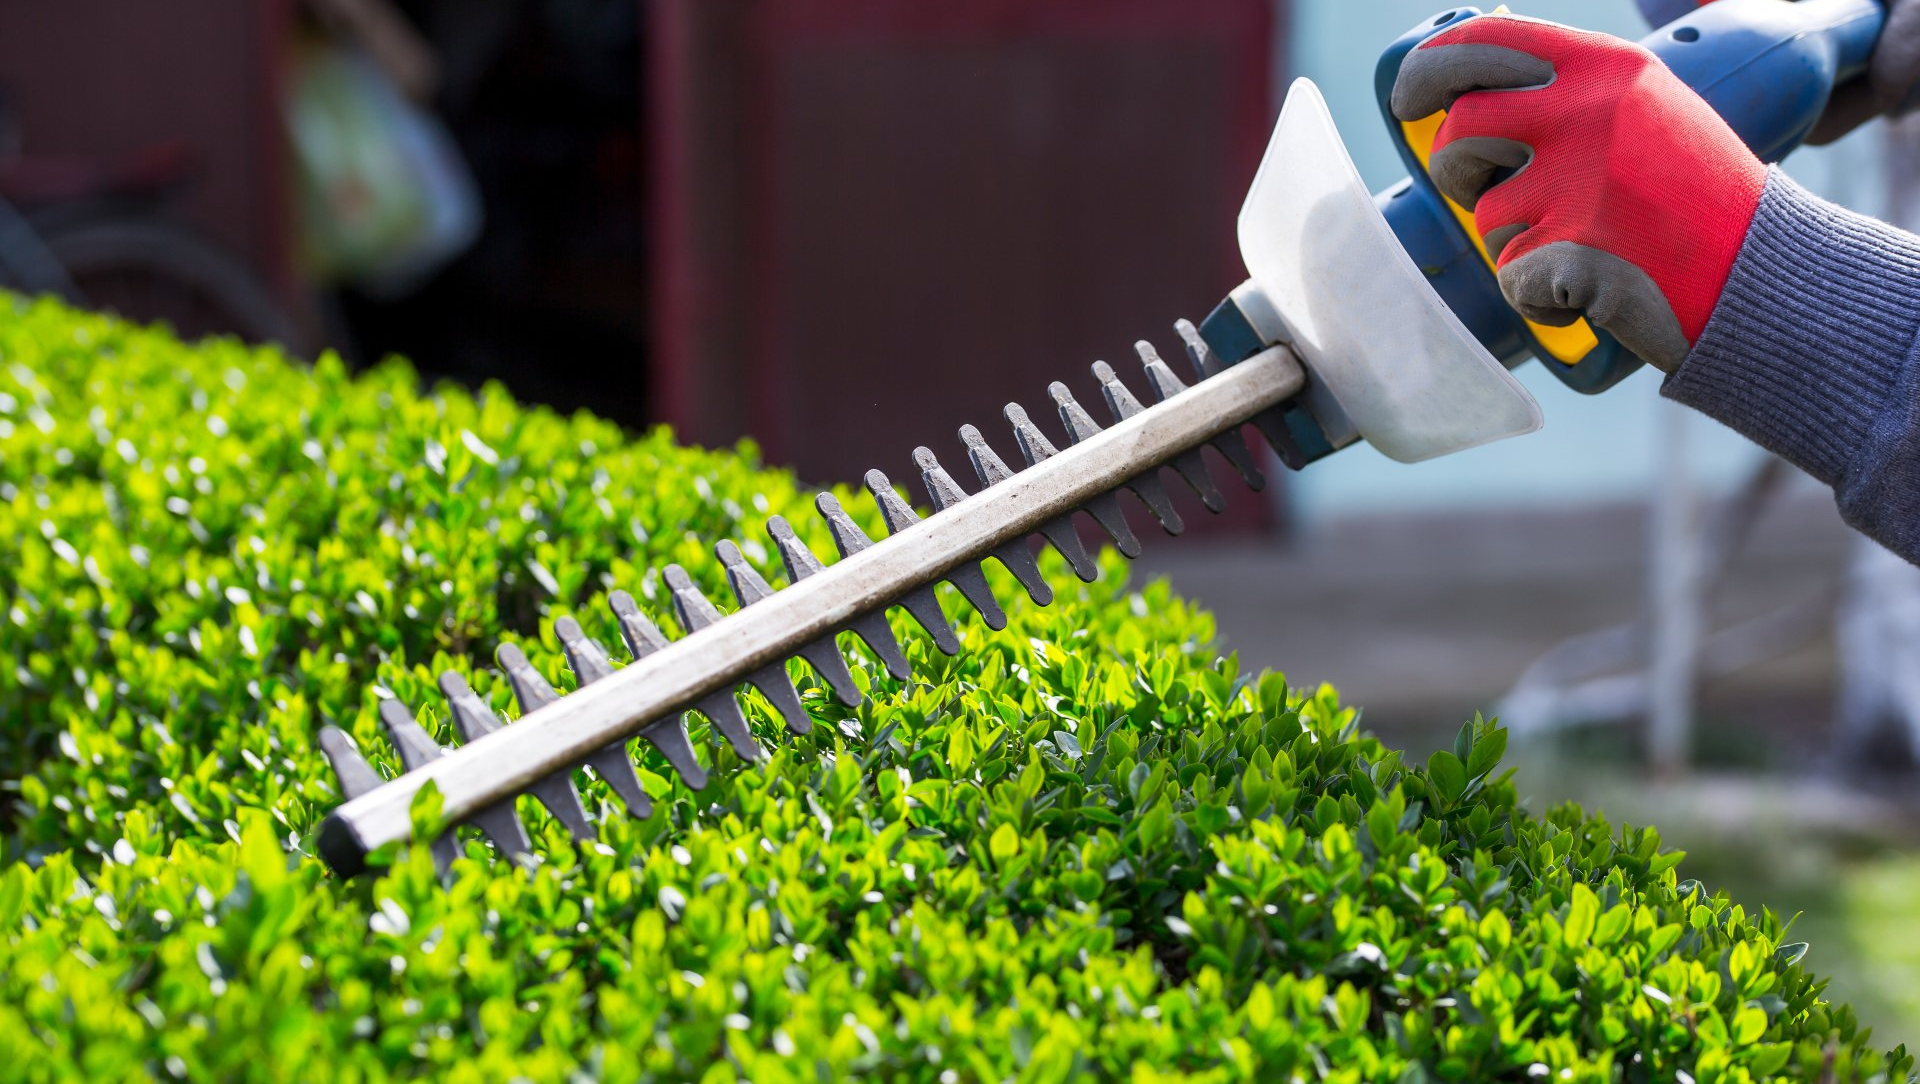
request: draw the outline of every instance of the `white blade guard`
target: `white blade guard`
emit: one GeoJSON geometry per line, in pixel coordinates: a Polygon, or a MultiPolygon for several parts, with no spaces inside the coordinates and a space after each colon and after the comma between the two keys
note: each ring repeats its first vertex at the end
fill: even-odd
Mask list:
{"type": "Polygon", "coordinates": [[[1315,384],[1331,395],[1361,437],[1392,459],[1412,463],[1537,430],[1543,423],[1538,403],[1454,316],[1397,240],[1354,167],[1318,88],[1304,77],[1292,83],[1270,143],[1238,219],[1238,242],[1253,283],[1271,304],[1315,384]]]}

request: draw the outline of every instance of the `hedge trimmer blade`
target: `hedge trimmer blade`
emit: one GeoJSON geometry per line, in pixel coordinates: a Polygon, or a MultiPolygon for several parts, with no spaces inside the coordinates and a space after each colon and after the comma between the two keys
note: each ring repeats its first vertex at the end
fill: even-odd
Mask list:
{"type": "MultiPolygon", "coordinates": [[[[1049,388],[1069,440],[1058,448],[1016,403],[1004,410],[1026,468],[1014,472],[973,425],[960,430],[982,490],[969,496],[926,447],[913,456],[935,513],[922,520],[878,470],[864,479],[889,529],[889,538],[873,543],[829,493],[815,499],[839,550],[839,561],[825,566],[778,515],[766,526],[785,567],[789,586],[775,591],[730,540],[715,546],[740,609],[724,616],[678,565],[663,574],[682,638],[670,641],[625,591],[614,591],[609,602],[633,661],[622,668],[569,617],[554,624],[579,689],[560,696],[517,647],[503,644],[497,655],[523,715],[506,726],[457,673],[442,674],[440,685],[465,745],[444,751],[398,700],[383,701],[379,716],[407,771],[384,782],[343,732],[329,726],[319,736],[348,800],[323,821],[318,848],[330,867],[345,876],[360,871],[373,849],[412,836],[412,801],[429,780],[441,792],[443,824],[476,826],[506,855],[524,855],[531,845],[513,804],[522,793],[537,798],[579,840],[594,835],[571,773],[591,766],[634,815],[646,817],[652,808],[626,743],[635,736],[648,740],[689,787],[701,789],[709,777],[690,741],[684,713],[698,711],[746,761],[764,756],[735,694],[744,685],[760,691],[795,734],[813,725],[785,668],[788,658],[804,659],[844,705],[858,705],[862,695],[835,640],[842,631],[856,634],[897,680],[911,675],[884,611],[902,606],[948,656],[961,645],[933,590],[944,579],[996,630],[1007,621],[980,567],[987,556],[1001,561],[1038,605],[1053,600],[1026,538],[1042,534],[1082,580],[1094,580],[1098,568],[1070,520],[1074,511],[1086,511],[1128,558],[1141,551],[1116,498],[1120,488],[1131,490],[1170,535],[1184,528],[1157,471],[1169,465],[1214,513],[1225,505],[1199,450],[1211,443],[1254,490],[1264,484],[1240,431],[1250,421],[1280,450],[1287,445],[1276,408],[1302,391],[1305,372],[1289,346],[1275,346],[1231,366],[1221,366],[1190,322],[1176,324],[1200,380],[1184,386],[1145,341],[1136,346],[1155,404],[1145,406],[1104,362],[1093,367],[1113,423],[1103,430],[1061,383],[1049,388]]],[[[455,855],[452,827],[432,845],[443,870],[455,855]]]]}

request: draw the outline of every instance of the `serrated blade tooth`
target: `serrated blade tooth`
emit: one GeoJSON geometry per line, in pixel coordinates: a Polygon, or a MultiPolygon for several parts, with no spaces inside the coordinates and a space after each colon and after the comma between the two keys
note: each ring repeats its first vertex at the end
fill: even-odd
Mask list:
{"type": "MultiPolygon", "coordinates": [[[[921,471],[923,482],[936,512],[944,510],[963,501],[967,494],[937,460],[933,452],[924,445],[914,449],[913,458],[917,468],[921,471]]],[[[897,507],[904,509],[911,520],[902,517],[901,522],[893,527],[896,531],[917,522],[921,518],[901,501],[897,507]]],[[[893,518],[889,515],[890,525],[893,518]]]]}
{"type": "Polygon", "coordinates": [[[505,673],[523,716],[559,699],[559,694],[533,666],[523,651],[513,643],[501,643],[496,650],[496,661],[505,673]]]}
{"type": "MultiPolygon", "coordinates": [[[[830,639],[812,642],[801,649],[801,655],[832,687],[841,703],[849,707],[858,706],[863,699],[860,689],[836,643],[830,639]]],[[[824,567],[781,515],[774,515],[767,521],[767,529],[781,555],[790,583],[796,583],[824,567]]],[[[893,643],[890,630],[886,630],[886,639],[889,649],[898,657],[898,646],[893,643]]],[[[899,665],[903,672],[907,666],[902,658],[899,665]]]]}
{"type": "MultiPolygon", "coordinates": [[[[967,564],[951,570],[944,576],[981,615],[990,628],[997,630],[1005,627],[1006,617],[986,582],[982,568],[977,564],[967,564]]],[[[963,501],[967,495],[939,463],[931,450],[923,446],[915,449],[913,456],[937,513],[963,501]]],[[[918,515],[887,486],[884,491],[893,501],[882,500],[883,504],[893,503],[911,519],[903,519],[891,528],[896,532],[919,521],[918,515]]],[[[875,492],[876,500],[882,499],[880,492],[875,492]]],[[[894,523],[891,512],[888,517],[890,524],[894,523]]]]}
{"type": "Polygon", "coordinates": [[[1304,468],[1310,461],[1289,428],[1284,413],[1278,410],[1267,410],[1253,417],[1252,422],[1274,451],[1284,466],[1291,470],[1298,471],[1304,468]]]}
{"type": "Polygon", "coordinates": [[[730,540],[723,540],[715,545],[716,556],[721,562],[728,579],[729,585],[741,607],[751,605],[771,596],[775,591],[771,586],[748,561],[738,545],[730,540]]]}
{"type": "Polygon", "coordinates": [[[706,597],[683,567],[676,564],[665,567],[663,578],[669,587],[675,614],[683,628],[689,633],[697,632],[719,621],[722,616],[716,607],[706,597]]]}
{"type": "MultiPolygon", "coordinates": [[[[1159,480],[1154,467],[1124,483],[1124,487],[1132,491],[1157,519],[1168,534],[1177,535],[1183,531],[1184,524],[1159,480]]],[[[1059,409],[1060,415],[1075,443],[1080,443],[1101,430],[1062,383],[1056,382],[1049,386],[1049,391],[1059,409]]]]}
{"type": "MultiPolygon", "coordinates": [[[[1037,560],[1023,537],[994,550],[995,557],[1020,581],[1036,605],[1049,605],[1054,597],[1051,587],[1040,573],[1037,560]]],[[[959,435],[967,446],[969,459],[983,486],[991,487],[1011,477],[1013,473],[986,441],[978,428],[968,423],[960,428],[959,435]]],[[[1070,547],[1078,547],[1078,538],[1069,521],[1063,517],[1042,525],[1041,532],[1066,556],[1070,547]],[[1065,536],[1065,542],[1055,538],[1056,533],[1065,536]]]]}
{"type": "MultiPolygon", "coordinates": [[[[900,681],[909,680],[912,671],[882,610],[859,617],[849,626],[883,662],[891,676],[900,681]]],[[[830,492],[816,495],[816,508],[828,524],[836,543],[836,548],[843,559],[870,546],[870,541],[830,492]]]]}
{"type": "MultiPolygon", "coordinates": [[[[663,756],[691,789],[702,790],[708,782],[708,773],[700,763],[690,741],[685,714],[677,712],[646,727],[641,733],[663,756]]],[[[637,660],[665,646],[668,640],[644,614],[630,594],[622,589],[609,594],[609,604],[615,615],[633,658],[637,660]]]]}
{"type": "Polygon", "coordinates": [[[409,771],[419,768],[444,755],[441,748],[417,721],[409,708],[397,699],[388,699],[380,702],[379,713],[382,724],[388,731],[390,740],[400,754],[404,766],[409,771]]]}
{"type": "MultiPolygon", "coordinates": [[[[930,636],[939,650],[950,656],[958,654],[960,645],[957,635],[946,618],[931,584],[909,592],[896,603],[907,610],[930,636]]],[[[896,523],[889,504],[905,505],[893,490],[885,475],[878,471],[868,471],[866,483],[889,526],[890,531],[896,532],[902,528],[896,523]]]]}
{"type": "Polygon", "coordinates": [[[1223,368],[1195,325],[1189,320],[1182,318],[1175,321],[1174,327],[1184,346],[1197,379],[1205,380],[1219,373],[1223,368]]]}
{"type": "MultiPolygon", "coordinates": [[[[644,819],[652,815],[652,803],[639,778],[625,742],[621,741],[604,747],[586,758],[584,763],[595,771],[620,798],[633,816],[644,819]]],[[[603,647],[587,636],[574,617],[564,616],[555,621],[554,629],[570,666],[581,687],[613,674],[614,668],[603,647]]]]}
{"type": "Polygon", "coordinates": [[[609,677],[615,670],[610,656],[600,644],[587,636],[577,620],[570,616],[563,616],[554,622],[555,635],[559,638],[569,666],[581,686],[609,677]]]}
{"type": "Polygon", "coordinates": [[[740,758],[750,762],[764,759],[765,752],[751,733],[749,724],[739,703],[729,693],[718,693],[696,702],[695,709],[706,715],[713,725],[726,739],[740,758]]]}
{"type": "MultiPolygon", "coordinates": [[[[391,742],[399,753],[404,767],[409,771],[419,768],[443,755],[442,750],[416,721],[411,711],[397,699],[387,699],[380,702],[379,716],[391,742]]],[[[437,870],[444,875],[458,856],[458,849],[454,831],[450,827],[432,842],[431,851],[437,870]]]]}
{"type": "MultiPolygon", "coordinates": [[[[1224,498],[1213,481],[1197,448],[1175,455],[1168,463],[1189,485],[1210,511],[1218,513],[1225,508],[1224,498]]],[[[1093,364],[1094,375],[1101,382],[1103,395],[1116,422],[1135,415],[1146,409],[1105,361],[1093,364]]]]}
{"type": "MultiPolygon", "coordinates": [[[[694,705],[728,741],[742,760],[757,761],[764,757],[765,753],[752,735],[744,714],[731,692],[718,692],[710,695],[694,705]]],[[[691,634],[720,620],[720,614],[693,582],[689,574],[680,565],[668,565],[662,574],[670,590],[676,614],[682,626],[691,634]]]]}
{"type": "MultiPolygon", "coordinates": [[[[1109,536],[1123,555],[1131,560],[1141,555],[1141,546],[1131,529],[1115,494],[1108,491],[1081,505],[1109,536]]],[[[1031,468],[1058,452],[1041,430],[1034,424],[1020,405],[1009,403],[1003,412],[1014,428],[1017,442],[1027,466],[1031,468]]],[[[1074,571],[1085,580],[1093,579],[1076,562],[1074,571]]],[[[1056,385],[1063,394],[1066,390],[1063,385],[1056,385]]],[[[1097,576],[1097,566],[1091,570],[1097,576]]],[[[1078,540],[1077,531],[1073,537],[1078,540]]]]}
{"type": "MultiPolygon", "coordinates": [[[[746,678],[775,706],[792,733],[803,735],[812,731],[812,722],[791,679],[781,662],[760,668],[746,678]]],[[[716,544],[715,551],[728,577],[729,584],[742,608],[772,595],[774,590],[747,561],[737,545],[729,539],[716,544]]]]}
{"type": "MultiPolygon", "coordinates": [[[[1070,516],[1060,516],[1042,525],[1039,531],[1069,563],[1076,575],[1089,582],[1097,576],[1097,566],[1081,542],[1070,516]]],[[[1012,477],[1014,473],[994,450],[977,427],[965,424],[959,431],[977,475],[985,486],[995,485],[1012,477]]],[[[1027,588],[1034,601],[1042,605],[1050,604],[1053,596],[1052,589],[1041,575],[1036,562],[1023,541],[1004,548],[1012,551],[1016,559],[1024,558],[1024,564],[1011,564],[1006,556],[996,552],[1027,588]]],[[[1004,411],[1011,422],[1016,414],[1024,420],[1024,411],[1016,404],[1008,404],[1004,411]]]]}
{"type": "MultiPolygon", "coordinates": [[[[381,719],[410,771],[444,755],[443,751],[417,722],[405,705],[396,700],[388,700],[381,703],[381,719]]],[[[501,852],[512,858],[531,853],[531,842],[513,807],[512,800],[488,807],[473,816],[467,821],[487,835],[501,852]]],[[[441,847],[445,843],[445,861],[450,862],[457,854],[457,843],[451,830],[434,843],[436,864],[443,862],[441,847]]]]}
{"type": "Polygon", "coordinates": [[[609,593],[609,605],[616,617],[622,637],[634,659],[642,658],[667,646],[669,640],[640,609],[630,593],[621,588],[609,593]]]}
{"type": "Polygon", "coordinates": [[[776,514],[767,519],[767,531],[780,554],[790,582],[796,583],[822,570],[824,566],[783,516],[776,514]]]}
{"type": "MultiPolygon", "coordinates": [[[[1209,442],[1233,467],[1248,487],[1257,492],[1264,488],[1265,479],[1255,464],[1242,434],[1235,428],[1222,433],[1209,442]]],[[[1158,402],[1163,402],[1185,390],[1186,386],[1160,357],[1154,347],[1145,340],[1136,341],[1135,348],[1158,402]]]]}
{"type": "Polygon", "coordinates": [[[319,745],[331,764],[339,781],[342,795],[349,800],[379,787],[384,781],[359,752],[357,745],[345,731],[333,726],[323,726],[318,735],[319,745]]]}
{"type": "Polygon", "coordinates": [[[872,541],[851,517],[832,493],[822,492],[816,495],[815,504],[817,510],[827,522],[839,553],[842,559],[870,548],[872,541]]]}
{"type": "MultiPolygon", "coordinates": [[[[1306,465],[1307,460],[1289,430],[1282,409],[1274,408],[1262,412],[1254,417],[1253,423],[1287,468],[1297,471],[1306,465]]],[[[1226,368],[1212,351],[1191,321],[1180,319],[1174,325],[1185,346],[1191,363],[1198,378],[1204,380],[1217,374],[1226,368]]]]}
{"type": "MultiPolygon", "coordinates": [[[[439,685],[457,725],[466,741],[471,742],[500,728],[502,723],[487,704],[471,688],[462,675],[450,670],[440,674],[439,685]]],[[[534,784],[529,790],[569,831],[576,840],[591,840],[595,835],[569,772],[557,772],[534,784]]]]}
{"type": "MultiPolygon", "coordinates": [[[[1055,593],[1040,571],[1037,560],[1025,537],[997,547],[992,554],[1022,585],[1033,602],[1041,606],[1050,605],[1055,593]]],[[[964,425],[959,435],[967,443],[969,458],[984,486],[990,487],[1012,475],[975,426],[964,425]]],[[[1065,555],[1078,544],[1078,536],[1072,532],[1071,523],[1062,517],[1044,524],[1040,530],[1065,555]],[[1065,537],[1064,543],[1055,536],[1065,537]]]]}
{"type": "Polygon", "coordinates": [[[1068,432],[1070,442],[1076,444],[1084,442],[1103,430],[1078,402],[1064,383],[1056,381],[1049,384],[1048,393],[1055,403],[1063,424],[1068,432]]]}

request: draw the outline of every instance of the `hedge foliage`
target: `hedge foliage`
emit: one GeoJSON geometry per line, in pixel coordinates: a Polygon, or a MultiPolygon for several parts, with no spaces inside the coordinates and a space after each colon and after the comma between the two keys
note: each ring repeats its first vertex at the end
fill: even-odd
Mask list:
{"type": "Polygon", "coordinates": [[[549,859],[532,872],[493,862],[475,840],[443,889],[421,847],[355,883],[339,883],[304,848],[334,796],[313,733],[335,720],[391,771],[366,689],[375,684],[425,706],[440,666],[458,667],[504,710],[508,694],[484,663],[499,637],[516,638],[566,687],[548,619],[573,611],[605,642],[604,593],[626,584],[665,618],[654,570],[672,560],[714,578],[708,545],[733,536],[767,569],[760,517],[781,511],[832,552],[790,476],[755,466],[752,449],[713,453],[513,404],[501,390],[423,392],[398,364],[352,379],[331,359],[308,368],[227,342],[196,344],[48,305],[6,300],[0,327],[0,642],[0,751],[7,853],[0,885],[0,1062],[12,1080],[704,1080],[1354,1080],[1908,1080],[1912,1059],[1878,1053],[1846,1008],[1825,1003],[1782,923],[1680,879],[1653,830],[1615,829],[1570,807],[1531,816],[1498,768],[1505,733],[1478,720],[1423,766],[1362,735],[1330,690],[1299,690],[1215,654],[1211,620],[1158,585],[1129,586],[1119,561],[1045,611],[1015,602],[1004,633],[962,621],[967,650],[950,660],[908,636],[919,679],[901,686],[871,662],[855,669],[878,695],[854,712],[836,706],[797,669],[821,727],[796,740],[759,715],[771,762],[746,768],[707,742],[721,769],[706,792],[690,793],[648,759],[656,815],[631,821],[594,781],[586,794],[608,810],[600,844],[575,850],[537,805],[520,806],[549,859]]]}

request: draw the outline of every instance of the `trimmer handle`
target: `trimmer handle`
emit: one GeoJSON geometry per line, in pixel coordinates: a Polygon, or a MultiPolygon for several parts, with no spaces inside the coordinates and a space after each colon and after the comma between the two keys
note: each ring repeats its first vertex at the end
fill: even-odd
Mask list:
{"type": "MultiPolygon", "coordinates": [[[[1864,71],[1885,18],[1882,0],[1717,0],[1659,28],[1640,41],[1710,104],[1761,159],[1776,162],[1802,142],[1821,116],[1834,86],[1864,71]]],[[[1471,214],[1438,193],[1425,168],[1443,112],[1408,124],[1395,119],[1388,104],[1403,59],[1426,39],[1483,14],[1474,7],[1446,11],[1403,35],[1385,51],[1376,69],[1376,95],[1410,177],[1376,197],[1397,236],[1453,310],[1491,352],[1510,368],[1532,354],[1570,388],[1590,393],[1608,389],[1643,363],[1612,338],[1581,321],[1562,329],[1527,322],[1505,302],[1471,214]]]]}

